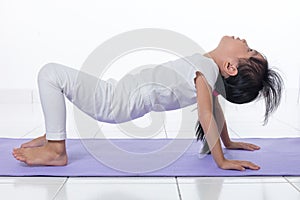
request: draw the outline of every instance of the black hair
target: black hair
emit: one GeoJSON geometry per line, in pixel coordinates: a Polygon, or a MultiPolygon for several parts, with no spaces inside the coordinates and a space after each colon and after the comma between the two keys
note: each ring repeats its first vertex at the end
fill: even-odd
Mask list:
{"type": "MultiPolygon", "coordinates": [[[[280,75],[274,70],[269,68],[268,61],[265,59],[259,59],[254,57],[250,57],[249,59],[240,58],[238,65],[238,71],[237,75],[226,78],[219,76],[218,80],[216,84],[216,88],[217,92],[221,94],[227,100],[233,103],[239,104],[248,103],[252,101],[258,97],[263,97],[265,101],[265,106],[266,108],[264,116],[264,126],[268,121],[268,119],[271,113],[273,113],[278,107],[280,103],[282,93],[283,81],[280,75]]],[[[205,140],[204,135],[204,131],[198,119],[195,127],[197,140],[205,140]]]]}

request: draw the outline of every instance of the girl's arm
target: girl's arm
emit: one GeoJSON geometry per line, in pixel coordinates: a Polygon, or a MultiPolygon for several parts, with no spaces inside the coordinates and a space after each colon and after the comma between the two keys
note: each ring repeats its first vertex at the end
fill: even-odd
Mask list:
{"type": "Polygon", "coordinates": [[[234,142],[230,140],[227,127],[226,121],[223,113],[222,108],[219,103],[218,98],[217,96],[214,96],[214,114],[216,121],[218,125],[218,128],[221,133],[220,135],[223,143],[226,148],[231,149],[241,149],[248,150],[252,151],[260,149],[260,147],[256,145],[248,143],[240,142],[234,142]]]}
{"type": "Polygon", "coordinates": [[[230,145],[231,141],[228,133],[226,121],[221,107],[219,103],[218,98],[217,96],[213,96],[214,100],[214,115],[218,126],[219,132],[221,132],[220,136],[221,136],[222,141],[226,148],[227,147],[230,145]]]}
{"type": "Polygon", "coordinates": [[[196,87],[197,93],[198,117],[200,122],[203,128],[205,135],[207,141],[212,154],[213,158],[218,166],[223,169],[228,169],[245,170],[245,168],[255,169],[259,169],[259,167],[251,162],[245,161],[232,160],[228,160],[224,157],[220,142],[219,135],[218,127],[213,114],[213,107],[212,92],[210,88],[203,75],[199,71],[195,80],[196,87]]]}

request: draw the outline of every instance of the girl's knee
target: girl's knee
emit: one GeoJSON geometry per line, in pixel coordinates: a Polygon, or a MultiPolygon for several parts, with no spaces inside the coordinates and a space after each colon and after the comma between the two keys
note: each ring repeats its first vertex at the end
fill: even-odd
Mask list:
{"type": "Polygon", "coordinates": [[[39,70],[38,75],[38,81],[45,80],[45,79],[47,80],[55,78],[55,72],[58,65],[59,64],[53,63],[48,63],[46,64],[39,70]]]}

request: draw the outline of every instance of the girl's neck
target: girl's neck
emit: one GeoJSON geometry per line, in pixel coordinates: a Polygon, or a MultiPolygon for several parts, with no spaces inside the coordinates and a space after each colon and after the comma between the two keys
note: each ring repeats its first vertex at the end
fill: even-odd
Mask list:
{"type": "Polygon", "coordinates": [[[216,49],[214,50],[213,50],[209,52],[204,54],[204,56],[210,58],[214,60],[214,62],[218,65],[219,69],[222,63],[222,59],[221,61],[219,54],[216,49]]]}

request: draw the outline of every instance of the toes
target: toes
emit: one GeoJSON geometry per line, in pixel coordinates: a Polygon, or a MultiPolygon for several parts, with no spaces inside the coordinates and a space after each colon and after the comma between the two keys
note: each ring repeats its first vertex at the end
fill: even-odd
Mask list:
{"type": "Polygon", "coordinates": [[[20,148],[14,148],[13,151],[13,155],[18,155],[22,153],[22,149],[20,148]]]}
{"type": "Polygon", "coordinates": [[[28,145],[25,143],[21,145],[21,148],[26,148],[28,145]]]}
{"type": "Polygon", "coordinates": [[[15,158],[18,160],[24,162],[26,162],[26,157],[25,159],[24,155],[20,155],[15,158]]]}
{"type": "Polygon", "coordinates": [[[17,155],[19,152],[19,148],[14,148],[12,153],[14,154],[12,155],[17,155]]]}
{"type": "Polygon", "coordinates": [[[19,148],[14,148],[13,151],[13,153],[12,153],[15,158],[16,159],[20,161],[25,162],[26,160],[26,158],[23,152],[23,149],[19,148]]]}

